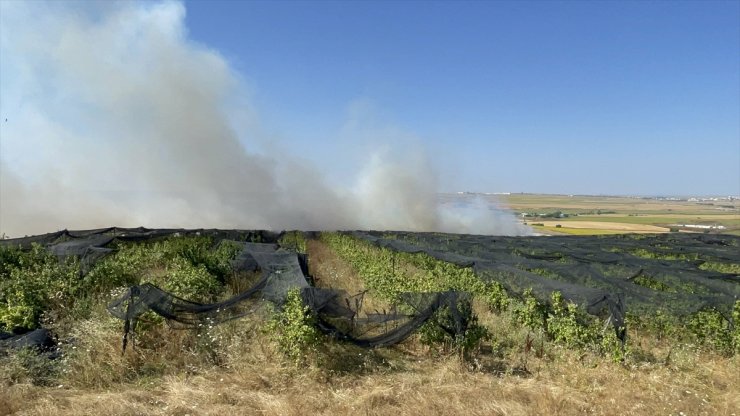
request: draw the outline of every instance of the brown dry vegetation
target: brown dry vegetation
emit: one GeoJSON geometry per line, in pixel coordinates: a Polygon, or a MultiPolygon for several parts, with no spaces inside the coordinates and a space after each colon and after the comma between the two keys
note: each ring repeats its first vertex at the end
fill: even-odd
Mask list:
{"type": "MultiPolygon", "coordinates": [[[[328,345],[321,361],[308,368],[296,368],[283,361],[249,319],[218,328],[223,337],[221,364],[206,363],[174,345],[178,341],[188,344],[183,332],[166,334],[171,344],[160,349],[163,357],[152,356],[152,352],[140,349],[121,358],[118,332],[97,323],[91,325],[86,335],[99,337],[80,348],[89,348],[87,368],[78,368],[57,386],[39,387],[24,383],[6,386],[0,394],[0,413],[36,415],[141,415],[187,415],[259,414],[274,415],[330,414],[475,415],[581,414],[665,414],[730,415],[740,407],[738,364],[736,360],[678,350],[672,352],[669,360],[666,349],[654,363],[613,364],[597,357],[547,346],[545,351],[525,353],[523,346],[501,358],[498,365],[474,367],[462,364],[456,358],[431,354],[411,342],[399,349],[366,351],[335,344],[328,345]],[[143,377],[131,382],[121,382],[114,376],[134,370],[141,371],[162,361],[170,362],[161,377],[143,377]]],[[[487,316],[487,323],[506,327],[511,324],[487,316]]]]}
{"type": "Polygon", "coordinates": [[[590,229],[611,230],[624,232],[647,233],[661,233],[670,231],[666,228],[643,224],[618,223],[591,221],[572,221],[568,222],[564,221],[536,221],[546,227],[556,227],[556,225],[560,225],[564,227],[582,229],[590,229]]]}
{"type": "MultiPolygon", "coordinates": [[[[309,414],[492,415],[562,414],[651,415],[663,414],[730,415],[740,407],[738,362],[724,358],[674,351],[669,362],[620,365],[606,362],[602,359],[556,348],[545,351],[542,358],[520,351],[506,357],[512,366],[471,368],[452,357],[415,353],[413,344],[400,351],[363,351],[336,345],[329,346],[322,364],[299,370],[282,361],[265,339],[240,323],[230,328],[238,342],[228,346],[225,361],[221,366],[197,367],[173,363],[172,374],[128,383],[94,379],[101,374],[75,374],[58,386],[38,387],[23,383],[5,387],[0,394],[0,413],[32,415],[141,415],[213,415],[236,414],[297,415],[309,414]]],[[[134,357],[120,358],[118,338],[114,337],[106,342],[102,351],[96,351],[88,371],[93,371],[104,361],[114,367],[127,367],[134,357]]]]}
{"type": "Polygon", "coordinates": [[[540,367],[539,372],[531,375],[492,374],[461,368],[456,360],[437,359],[411,363],[401,370],[386,370],[371,374],[327,376],[323,371],[313,368],[299,372],[273,364],[275,357],[264,357],[267,361],[257,361],[258,355],[227,373],[212,372],[191,376],[170,376],[146,386],[126,385],[106,389],[46,388],[16,385],[3,392],[0,401],[0,409],[10,413],[41,415],[98,415],[102,414],[213,415],[236,414],[291,415],[317,414],[482,415],[590,414],[615,415],[619,414],[662,415],[684,413],[694,415],[730,415],[740,407],[737,390],[738,376],[729,372],[720,362],[706,360],[693,370],[670,367],[629,369],[610,364],[586,365],[575,356],[563,352],[562,357],[540,367]]]}
{"type": "MultiPolygon", "coordinates": [[[[261,327],[268,311],[202,331],[178,331],[157,324],[121,356],[121,323],[98,310],[98,319],[78,322],[71,331],[76,341],[63,372],[50,386],[32,385],[32,377],[7,360],[0,369],[0,414],[37,415],[303,415],[308,414],[331,415],[351,414],[374,415],[529,415],[536,414],[657,415],[733,415],[740,409],[740,357],[721,357],[692,346],[677,346],[636,331],[631,339],[632,352],[624,363],[614,363],[588,352],[568,350],[551,343],[515,323],[510,316],[494,314],[476,306],[481,322],[492,330],[493,338],[471,362],[461,362],[456,355],[428,349],[413,338],[397,347],[368,350],[328,341],[306,367],[297,367],[284,359],[261,327]]],[[[361,280],[346,263],[320,242],[309,241],[311,269],[319,285],[344,288],[353,293],[363,287],[361,280]]]]}

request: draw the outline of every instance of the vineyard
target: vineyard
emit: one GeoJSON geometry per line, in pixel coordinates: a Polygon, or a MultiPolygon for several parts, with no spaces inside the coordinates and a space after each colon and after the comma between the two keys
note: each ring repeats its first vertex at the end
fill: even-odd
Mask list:
{"type": "MultiPolygon", "coordinates": [[[[22,411],[19,398],[37,397],[55,386],[77,392],[136,389],[144,384],[164,385],[174,378],[234,378],[251,376],[274,379],[256,390],[270,391],[273,382],[292,392],[297,387],[288,380],[300,374],[322,385],[369,382],[380,376],[393,385],[398,379],[454,366],[456,383],[487,378],[522,382],[552,374],[608,368],[614,374],[637,372],[638,377],[674,376],[698,365],[718,365],[728,373],[725,383],[706,385],[707,397],[687,401],[697,413],[721,413],[740,404],[731,387],[736,380],[740,345],[740,238],[732,236],[675,234],[574,237],[493,237],[428,233],[382,232],[324,233],[204,230],[105,229],[80,232],[61,232],[0,243],[0,380],[6,392],[0,394],[0,413],[22,411]]],[[[566,413],[611,413],[604,403],[587,401],[572,404],[566,413]]],[[[362,404],[371,413],[388,411],[415,412],[409,403],[362,404]]],[[[679,394],[671,390],[646,399],[645,409],[631,412],[647,415],[661,404],[659,395],[679,394]]],[[[65,408],[52,394],[46,410],[65,408]]],[[[439,404],[415,410],[448,413],[439,404]]],[[[705,375],[689,373],[687,383],[694,384],[705,375]]],[[[253,409],[281,415],[260,403],[253,409]]],[[[154,406],[142,412],[171,413],[154,406]]],[[[477,413],[507,413],[484,408],[477,413]]],[[[494,392],[481,391],[481,399],[494,392]]]]}

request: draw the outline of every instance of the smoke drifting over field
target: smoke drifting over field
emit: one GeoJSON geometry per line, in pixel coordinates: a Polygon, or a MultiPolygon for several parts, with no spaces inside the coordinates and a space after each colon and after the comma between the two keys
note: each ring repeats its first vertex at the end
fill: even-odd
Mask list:
{"type": "Polygon", "coordinates": [[[3,118],[0,145],[0,231],[12,236],[77,228],[112,226],[261,228],[268,229],[379,229],[518,234],[527,232],[508,212],[481,210],[475,213],[439,208],[436,198],[437,174],[422,152],[385,158],[393,151],[371,155],[358,170],[355,185],[340,189],[329,185],[318,168],[282,152],[271,154],[250,149],[250,139],[259,135],[254,114],[238,76],[218,53],[188,39],[182,3],[94,4],[94,10],[66,9],[57,4],[0,3],[2,91],[0,105],[3,118]]]}

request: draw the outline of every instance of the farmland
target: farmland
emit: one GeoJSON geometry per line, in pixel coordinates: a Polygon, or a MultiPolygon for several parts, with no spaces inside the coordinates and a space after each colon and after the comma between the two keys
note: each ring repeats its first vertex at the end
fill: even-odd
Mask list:
{"type": "Polygon", "coordinates": [[[520,217],[524,214],[550,214],[558,212],[568,216],[556,219],[550,218],[524,217],[524,221],[530,224],[537,224],[545,222],[543,226],[535,226],[537,231],[546,233],[579,234],[609,234],[617,232],[668,232],[672,229],[690,232],[704,232],[705,229],[686,227],[681,225],[724,226],[721,230],[714,229],[709,231],[740,235],[740,204],[739,200],[699,201],[682,200],[678,201],[654,198],[647,198],[604,196],[580,196],[525,194],[512,194],[498,197],[501,204],[511,209],[520,217]]]}
{"type": "MultiPolygon", "coordinates": [[[[3,249],[3,295],[0,306],[3,325],[45,326],[55,332],[61,357],[51,361],[30,351],[3,353],[0,374],[0,412],[26,414],[350,414],[554,414],[731,414],[740,404],[734,387],[740,382],[736,349],[740,341],[721,316],[709,309],[690,312],[680,322],[675,315],[700,299],[715,299],[719,308],[740,317],[740,309],[721,291],[737,292],[736,238],[678,234],[672,236],[512,238],[406,233],[227,233],[227,238],[279,244],[282,250],[305,252],[315,288],[365,294],[364,311],[388,311],[399,292],[461,290],[471,293],[473,317],[461,339],[451,339],[430,324],[395,346],[367,349],[317,332],[302,306],[288,301],[282,312],[257,298],[246,303],[250,312],[240,319],[177,330],[156,315],[143,316],[130,347],[121,354],[122,322],[109,314],[104,307],[123,293],[127,285],[155,284],[177,295],[206,302],[226,299],[255,283],[253,274],[228,272],[227,262],[236,255],[233,244],[215,244],[218,234],[173,236],[170,230],[144,241],[139,237],[105,244],[115,250],[94,264],[80,281],[76,271],[86,259],[72,256],[60,262],[36,243],[29,252],[3,249]],[[589,314],[568,300],[579,298],[558,281],[576,278],[586,285],[585,272],[599,274],[619,285],[628,276],[636,294],[680,303],[652,315],[627,315],[628,338],[623,350],[599,316],[589,314]],[[469,260],[447,254],[493,260],[503,270],[464,266],[469,260]],[[662,270],[667,266],[680,268],[682,279],[662,270]],[[398,242],[433,251],[416,253],[398,242]],[[536,291],[520,290],[529,281],[536,291]],[[723,277],[722,281],[706,280],[701,276],[723,277]],[[621,259],[622,266],[610,265],[611,259],[621,259]],[[562,295],[544,285],[563,288],[562,295]]],[[[91,237],[81,233],[48,237],[51,252],[70,253],[71,244],[91,237]]],[[[627,312],[655,306],[663,301],[629,302],[627,312]]],[[[582,294],[600,294],[594,286],[582,294]]],[[[126,230],[113,230],[114,235],[126,235],[126,230]]]]}

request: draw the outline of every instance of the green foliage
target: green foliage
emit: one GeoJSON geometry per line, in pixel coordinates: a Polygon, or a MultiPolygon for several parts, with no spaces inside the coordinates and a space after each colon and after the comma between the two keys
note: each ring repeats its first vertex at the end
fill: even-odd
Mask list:
{"type": "Polygon", "coordinates": [[[85,286],[92,290],[109,290],[116,287],[138,284],[146,270],[166,262],[163,251],[152,249],[152,245],[146,244],[129,244],[119,246],[117,252],[104,258],[95,265],[83,278],[85,286]]]}
{"type": "Polygon", "coordinates": [[[599,336],[593,331],[593,327],[588,325],[585,313],[574,303],[565,301],[560,292],[556,291],[552,293],[550,307],[546,319],[547,332],[551,338],[568,346],[583,348],[594,344],[599,336]]]}
{"type": "Polygon", "coordinates": [[[117,250],[94,265],[87,274],[81,277],[79,260],[71,257],[61,261],[37,243],[25,251],[17,247],[5,246],[0,247],[0,325],[8,329],[37,327],[43,312],[52,312],[56,315],[69,317],[71,313],[78,313],[85,317],[94,299],[106,295],[111,291],[122,286],[128,286],[148,281],[187,299],[204,301],[213,299],[222,289],[222,283],[230,270],[230,262],[240,250],[235,244],[223,243],[213,250],[211,239],[206,237],[172,237],[166,239],[143,243],[118,243],[117,250]]]}
{"type": "MultiPolygon", "coordinates": [[[[691,261],[699,259],[698,254],[694,253],[682,253],[668,252],[652,251],[642,248],[637,248],[629,251],[632,255],[643,258],[650,259],[675,260],[687,261],[691,261]]],[[[640,234],[631,234],[629,238],[633,238],[637,239],[639,237],[634,237],[640,234]]]]}
{"type": "Polygon", "coordinates": [[[667,313],[663,309],[659,309],[651,316],[642,318],[641,321],[645,322],[646,328],[659,339],[670,338],[674,338],[677,334],[680,323],[675,318],[675,317],[667,313]]]}
{"type": "Polygon", "coordinates": [[[2,245],[4,246],[0,246],[0,277],[7,278],[11,270],[20,267],[23,261],[24,254],[20,247],[16,246],[2,245]]]}
{"type": "Polygon", "coordinates": [[[347,235],[338,233],[323,233],[321,237],[331,248],[352,265],[365,282],[366,286],[386,300],[395,300],[400,292],[427,292],[453,290],[465,291],[488,298],[493,305],[500,306],[505,304],[502,287],[497,284],[486,284],[477,277],[471,268],[458,266],[454,264],[438,260],[424,253],[403,253],[384,248],[375,247],[347,235]]]}
{"type": "Polygon", "coordinates": [[[547,309],[544,304],[540,303],[533,294],[531,289],[526,289],[522,294],[522,300],[513,305],[513,312],[516,319],[527,327],[534,330],[540,330],[545,328],[547,316],[547,309]]]}
{"type": "Polygon", "coordinates": [[[645,331],[657,340],[668,340],[673,344],[684,343],[690,345],[699,345],[725,355],[740,354],[740,329],[736,324],[740,318],[740,301],[736,301],[733,308],[731,320],[715,309],[704,309],[686,317],[678,317],[660,309],[651,315],[641,315],[627,314],[628,328],[645,331]]]}
{"type": "Polygon", "coordinates": [[[282,247],[288,249],[293,250],[299,253],[306,253],[307,249],[307,241],[303,232],[299,231],[286,231],[279,237],[278,244],[282,247]]]}
{"type": "Polygon", "coordinates": [[[203,302],[213,301],[216,295],[218,295],[222,288],[221,282],[212,275],[204,264],[194,265],[188,261],[182,258],[175,258],[167,267],[166,279],[164,280],[163,289],[176,295],[189,300],[203,302]]]}
{"type": "Polygon", "coordinates": [[[230,261],[236,256],[241,249],[238,245],[225,241],[221,242],[215,249],[212,248],[213,244],[212,240],[207,237],[188,237],[165,240],[172,246],[167,248],[166,252],[170,252],[176,257],[181,257],[187,260],[189,264],[198,268],[203,269],[222,283],[225,281],[225,277],[230,273],[231,269],[230,261]]]}
{"type": "Polygon", "coordinates": [[[668,285],[663,282],[656,279],[646,275],[642,274],[631,280],[632,282],[641,286],[649,288],[655,290],[666,292],[671,292],[675,293],[676,291],[668,285]]]}
{"type": "Polygon", "coordinates": [[[734,274],[740,274],[740,264],[736,263],[724,263],[720,262],[706,261],[698,267],[703,270],[713,271],[721,273],[734,274]]]}
{"type": "Polygon", "coordinates": [[[38,326],[41,315],[48,307],[69,307],[83,291],[79,277],[79,262],[74,259],[60,261],[41,246],[35,243],[29,251],[22,251],[18,248],[6,247],[0,247],[0,257],[4,262],[0,271],[0,325],[8,329],[19,328],[34,328],[38,326]]]}
{"type": "MultiPolygon", "coordinates": [[[[351,264],[363,279],[367,287],[387,300],[396,300],[399,293],[406,292],[429,292],[453,290],[466,291],[480,298],[493,309],[498,310],[505,308],[508,304],[508,298],[502,286],[497,283],[484,283],[475,274],[471,268],[462,267],[438,260],[424,253],[404,253],[371,246],[350,236],[337,233],[322,233],[322,240],[331,246],[337,253],[351,264]]],[[[486,328],[479,324],[469,302],[465,301],[459,305],[465,316],[461,337],[454,337],[448,329],[453,325],[449,310],[443,308],[426,324],[420,330],[422,342],[431,345],[440,345],[447,349],[451,348],[465,355],[483,340],[490,336],[486,328]]]]}
{"type": "MultiPolygon", "coordinates": [[[[731,323],[726,319],[718,311],[711,309],[707,309],[698,312],[692,316],[688,322],[687,327],[696,338],[699,343],[709,346],[717,351],[730,355],[736,352],[737,344],[733,345],[737,334],[737,328],[734,332],[730,329],[731,323]]],[[[733,313],[738,315],[738,302],[736,302],[733,313]]]]}
{"type": "Polygon", "coordinates": [[[617,337],[616,331],[612,330],[612,328],[605,328],[599,343],[599,353],[608,357],[614,362],[623,362],[631,350],[617,337]]]}
{"type": "Polygon", "coordinates": [[[524,291],[522,301],[514,304],[513,312],[517,320],[530,329],[541,331],[550,339],[567,347],[591,350],[610,357],[613,361],[618,362],[623,360],[625,356],[625,349],[623,344],[617,337],[616,333],[610,325],[602,328],[598,319],[588,315],[574,303],[565,301],[560,292],[556,291],[552,292],[549,304],[539,302],[529,289],[524,291]]]}
{"type": "Polygon", "coordinates": [[[485,288],[481,296],[483,300],[493,311],[500,312],[506,309],[510,303],[510,299],[502,285],[497,282],[490,282],[485,285],[485,288]]]}
{"type": "Polygon", "coordinates": [[[558,280],[560,277],[557,273],[551,270],[544,268],[532,268],[526,269],[527,268],[524,269],[530,272],[550,279],[558,280]]]}
{"type": "Polygon", "coordinates": [[[114,287],[125,286],[146,282],[150,282],[189,300],[200,301],[210,301],[221,292],[223,283],[231,269],[230,262],[239,251],[238,245],[227,242],[223,242],[214,249],[212,240],[207,237],[172,237],[167,239],[145,243],[121,245],[115,254],[104,259],[95,266],[85,277],[89,287],[99,290],[109,290],[114,287]]]}
{"type": "MultiPolygon", "coordinates": [[[[573,303],[566,303],[559,292],[553,292],[550,303],[540,302],[530,289],[525,290],[519,299],[509,297],[503,287],[496,282],[484,283],[471,269],[440,261],[423,253],[415,254],[393,252],[389,249],[373,247],[348,235],[333,233],[324,233],[321,238],[353,266],[364,280],[367,286],[391,301],[399,292],[416,292],[458,290],[470,292],[483,301],[494,311],[502,311],[510,307],[518,322],[533,330],[542,331],[547,337],[567,346],[603,350],[602,345],[609,345],[612,351],[612,340],[600,332],[593,318],[586,315],[583,310],[573,303]],[[411,270],[403,268],[410,264],[411,270]]],[[[469,332],[460,340],[453,340],[444,329],[450,311],[440,311],[433,321],[424,326],[421,332],[422,342],[447,346],[459,345],[465,350],[488,336],[487,331],[477,324],[477,318],[471,315],[469,332]]],[[[533,273],[550,276],[551,272],[545,269],[531,269],[533,273]]]]}
{"type": "Polygon", "coordinates": [[[419,331],[421,342],[430,346],[441,346],[446,350],[453,350],[465,356],[476,348],[480,346],[481,342],[490,338],[490,333],[485,327],[479,324],[478,317],[474,314],[470,300],[460,300],[457,306],[462,318],[461,327],[455,330],[456,322],[450,310],[446,307],[439,310],[435,313],[434,317],[422,326],[419,331]]]}
{"type": "Polygon", "coordinates": [[[315,317],[308,306],[304,304],[298,289],[291,289],[287,295],[286,301],[281,312],[275,314],[272,320],[266,325],[266,329],[277,343],[280,349],[288,359],[297,365],[305,364],[308,358],[316,352],[321,341],[321,335],[316,326],[315,317]]]}

